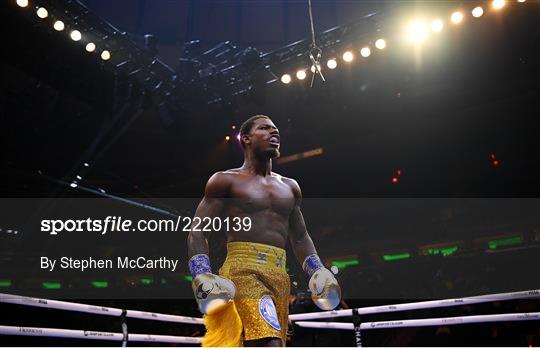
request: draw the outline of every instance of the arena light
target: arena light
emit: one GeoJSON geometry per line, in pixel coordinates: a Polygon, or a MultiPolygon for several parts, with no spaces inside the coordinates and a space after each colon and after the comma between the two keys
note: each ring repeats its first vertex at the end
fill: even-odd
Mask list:
{"type": "Polygon", "coordinates": [[[432,21],[431,28],[433,32],[441,32],[444,26],[443,21],[440,19],[436,19],[432,21]]]}
{"type": "Polygon", "coordinates": [[[369,47],[365,46],[367,47],[363,47],[360,51],[361,56],[365,58],[369,57],[371,55],[371,51],[369,47]]]}
{"type": "Polygon", "coordinates": [[[415,22],[410,23],[408,27],[407,28],[407,37],[411,42],[416,43],[420,43],[424,41],[427,37],[427,28],[425,22],[421,21],[413,21],[415,22]]]}
{"type": "Polygon", "coordinates": [[[70,36],[73,41],[80,41],[82,39],[82,35],[81,32],[77,30],[73,30],[72,32],[71,30],[70,36]]]}
{"type": "Polygon", "coordinates": [[[44,19],[48,17],[48,11],[43,7],[41,7],[37,9],[36,13],[39,18],[44,19]]]}
{"type": "Polygon", "coordinates": [[[291,76],[288,74],[283,74],[281,77],[281,82],[285,84],[289,84],[291,81],[291,76]]]}
{"type": "Polygon", "coordinates": [[[386,41],[383,39],[379,39],[375,42],[375,46],[376,48],[381,50],[385,48],[386,46],[386,41]]]}
{"type": "Polygon", "coordinates": [[[91,42],[87,44],[85,48],[87,52],[89,52],[90,53],[95,51],[96,47],[96,45],[92,42],[91,42]]]}
{"type": "Polygon", "coordinates": [[[65,29],[65,25],[62,21],[58,20],[54,22],[53,27],[56,31],[63,31],[65,29]]]}
{"type": "Polygon", "coordinates": [[[455,245],[454,246],[450,246],[438,248],[429,248],[426,250],[426,254],[429,255],[441,255],[444,257],[449,256],[455,254],[459,250],[459,246],[455,245]]]}
{"type": "Polygon", "coordinates": [[[492,5],[493,8],[497,10],[498,10],[502,9],[505,5],[506,1],[504,0],[493,0],[492,5]]]}
{"type": "Polygon", "coordinates": [[[337,60],[335,59],[329,59],[327,62],[327,67],[330,69],[335,69],[337,66],[337,60]]]}
{"type": "Polygon", "coordinates": [[[102,60],[106,61],[110,59],[111,57],[111,55],[109,51],[108,50],[104,50],[101,54],[101,56],[102,60]]]}
{"type": "Polygon", "coordinates": [[[345,62],[352,62],[352,61],[354,58],[354,54],[350,51],[346,51],[343,55],[342,57],[345,62]]]}
{"type": "Polygon", "coordinates": [[[154,283],[154,279],[149,277],[144,277],[140,278],[140,284],[145,285],[150,285],[154,283]]]}
{"type": "Polygon", "coordinates": [[[23,8],[27,7],[29,3],[28,0],[17,0],[16,3],[18,6],[23,8]]]}
{"type": "Polygon", "coordinates": [[[472,12],[471,11],[473,17],[478,18],[482,16],[484,12],[482,8],[483,7],[478,6],[473,9],[472,12]]]}
{"type": "Polygon", "coordinates": [[[384,262],[385,261],[394,261],[398,260],[409,259],[411,256],[411,254],[407,252],[403,253],[393,254],[389,254],[383,255],[384,262]]]}
{"type": "Polygon", "coordinates": [[[359,260],[357,259],[351,259],[349,260],[342,260],[332,261],[331,264],[339,269],[343,269],[350,266],[354,266],[359,265],[359,260]]]}
{"type": "Polygon", "coordinates": [[[303,69],[296,71],[296,75],[297,79],[302,80],[304,80],[306,77],[306,71],[303,69]]]}
{"type": "Polygon", "coordinates": [[[459,11],[456,11],[452,13],[451,18],[452,23],[457,24],[461,23],[462,22],[464,17],[463,15],[464,14],[459,11]]]}
{"type": "Polygon", "coordinates": [[[60,282],[43,282],[42,284],[42,288],[47,289],[60,289],[62,286],[60,282]]]}
{"type": "Polygon", "coordinates": [[[503,247],[507,247],[519,245],[523,243],[523,238],[520,236],[513,236],[515,237],[503,238],[488,241],[488,248],[492,250],[503,247]]]}
{"type": "Polygon", "coordinates": [[[230,140],[230,136],[228,135],[226,136],[225,137],[225,141],[229,141],[230,140]]]}
{"type": "Polygon", "coordinates": [[[92,281],[91,283],[92,287],[97,288],[108,288],[109,284],[107,281],[92,281]]]}

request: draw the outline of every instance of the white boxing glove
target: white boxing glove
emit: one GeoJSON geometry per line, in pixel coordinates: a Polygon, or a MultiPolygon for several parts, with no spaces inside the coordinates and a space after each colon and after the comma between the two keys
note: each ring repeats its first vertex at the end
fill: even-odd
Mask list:
{"type": "Polygon", "coordinates": [[[208,256],[203,254],[199,254],[192,257],[189,262],[190,270],[193,278],[192,283],[192,288],[200,311],[204,314],[211,314],[216,313],[223,309],[227,303],[235,298],[236,290],[233,282],[227,278],[217,275],[211,273],[208,256]]]}
{"type": "Polygon", "coordinates": [[[211,273],[205,273],[196,276],[192,282],[192,286],[200,311],[205,314],[212,314],[217,312],[224,308],[225,305],[234,299],[236,291],[234,284],[231,280],[211,273]]]}
{"type": "Polygon", "coordinates": [[[303,264],[303,268],[310,277],[309,284],[309,288],[312,294],[312,299],[319,308],[323,310],[332,310],[338,306],[341,301],[341,289],[336,279],[330,270],[324,267],[318,255],[312,254],[306,258],[303,264]]]}

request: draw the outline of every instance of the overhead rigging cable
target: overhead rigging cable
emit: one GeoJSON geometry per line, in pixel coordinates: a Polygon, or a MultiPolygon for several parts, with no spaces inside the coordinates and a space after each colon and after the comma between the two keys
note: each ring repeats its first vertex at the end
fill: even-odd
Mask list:
{"type": "Polygon", "coordinates": [[[319,74],[323,82],[325,82],[325,79],[321,71],[321,67],[320,63],[322,55],[322,49],[317,46],[315,38],[315,32],[313,19],[312,8],[311,0],[308,0],[308,9],[310,24],[311,33],[312,41],[309,53],[309,56],[312,63],[312,71],[313,73],[311,81],[311,86],[313,88],[316,75],[319,74]]]}

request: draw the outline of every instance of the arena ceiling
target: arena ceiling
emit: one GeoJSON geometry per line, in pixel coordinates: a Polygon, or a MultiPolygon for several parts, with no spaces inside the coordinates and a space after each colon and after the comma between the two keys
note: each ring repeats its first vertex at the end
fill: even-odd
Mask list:
{"type": "MultiPolygon", "coordinates": [[[[24,36],[25,40],[11,40],[2,60],[6,74],[6,136],[5,190],[11,194],[34,195],[65,191],[58,181],[71,182],[78,175],[84,178],[80,184],[123,196],[138,197],[200,196],[207,178],[215,171],[241,165],[242,155],[231,128],[252,114],[265,113],[274,118],[283,135],[283,157],[323,147],[323,155],[275,166],[277,172],[297,178],[307,197],[335,196],[452,196],[533,195],[539,193],[540,158],[538,154],[538,30],[536,23],[538,8],[520,8],[513,6],[503,15],[486,16],[479,22],[469,21],[457,29],[451,28],[424,50],[420,67],[411,52],[389,52],[364,64],[356,64],[327,74],[327,83],[310,88],[297,83],[286,86],[278,82],[269,85],[263,102],[256,102],[242,95],[230,105],[202,109],[175,116],[180,120],[173,130],[164,126],[161,114],[153,104],[140,111],[141,99],[114,122],[115,114],[108,109],[115,101],[111,74],[81,55],[69,41],[62,40],[14,16],[9,19],[15,30],[9,35],[24,36]],[[110,130],[98,145],[94,144],[103,128],[110,130]],[[397,185],[391,181],[399,169],[404,174],[397,185]],[[493,153],[501,165],[493,166],[493,153]],[[223,141],[228,134],[234,141],[223,141]],[[61,64],[64,58],[73,64],[61,64]]],[[[239,47],[253,46],[263,53],[309,37],[308,5],[303,1],[116,1],[86,0],[84,5],[142,45],[144,35],[150,33],[158,38],[158,57],[171,67],[176,67],[186,41],[199,39],[208,49],[227,39],[239,47]]],[[[448,11],[450,7],[471,6],[467,3],[314,1],[313,11],[317,32],[348,23],[369,13],[377,12],[396,19],[405,14],[448,11]]]]}

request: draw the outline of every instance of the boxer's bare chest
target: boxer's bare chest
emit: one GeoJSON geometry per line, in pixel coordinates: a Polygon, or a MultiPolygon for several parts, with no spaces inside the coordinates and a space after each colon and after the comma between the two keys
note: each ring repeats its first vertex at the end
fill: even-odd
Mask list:
{"type": "Polygon", "coordinates": [[[246,176],[236,177],[231,186],[230,195],[233,205],[237,208],[248,214],[253,214],[263,211],[272,211],[280,215],[287,216],[290,214],[295,204],[295,197],[290,185],[279,176],[275,175],[269,175],[265,177],[257,176],[246,176]]]}

